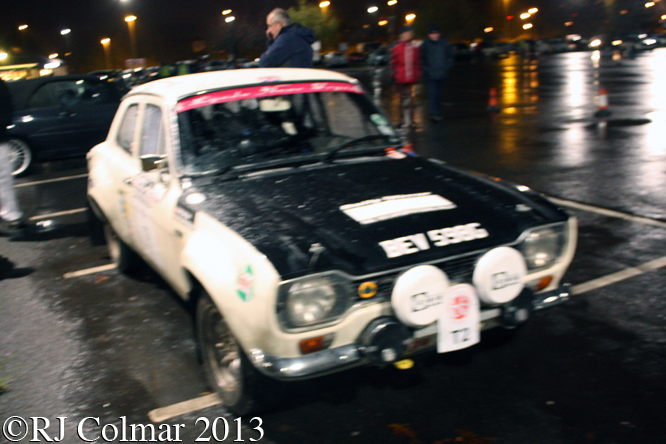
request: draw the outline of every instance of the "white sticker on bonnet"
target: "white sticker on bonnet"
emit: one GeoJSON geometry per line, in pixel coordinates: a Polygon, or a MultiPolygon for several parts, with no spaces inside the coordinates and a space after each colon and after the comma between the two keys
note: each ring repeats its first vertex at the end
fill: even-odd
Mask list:
{"type": "Polygon", "coordinates": [[[434,211],[445,210],[456,208],[455,204],[441,196],[428,193],[418,193],[418,194],[387,196],[358,203],[343,205],[340,208],[345,214],[361,224],[369,224],[380,221],[414,214],[434,211]]]}

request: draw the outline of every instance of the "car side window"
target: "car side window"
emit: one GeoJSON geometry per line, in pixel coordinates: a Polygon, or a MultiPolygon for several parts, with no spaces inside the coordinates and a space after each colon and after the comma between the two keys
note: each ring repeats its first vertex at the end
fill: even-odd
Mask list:
{"type": "Polygon", "coordinates": [[[138,104],[133,104],[127,108],[120,126],[117,137],[117,143],[129,153],[131,153],[138,113],[138,104]]]}
{"type": "MultiPolygon", "coordinates": [[[[57,92],[60,88],[60,84],[66,82],[50,82],[52,83],[47,83],[41,86],[32,94],[27,103],[27,108],[31,109],[38,108],[56,107],[59,105],[57,92]]],[[[71,83],[70,81],[65,83],[71,83]]]]}
{"type": "Polygon", "coordinates": [[[164,132],[161,108],[155,105],[148,104],[145,109],[145,115],[142,129],[140,155],[150,155],[165,154],[164,132]]]}

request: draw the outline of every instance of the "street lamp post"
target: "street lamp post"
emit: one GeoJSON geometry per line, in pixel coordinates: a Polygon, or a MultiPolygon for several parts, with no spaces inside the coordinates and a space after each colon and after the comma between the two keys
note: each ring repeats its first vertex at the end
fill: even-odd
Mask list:
{"type": "Polygon", "coordinates": [[[67,56],[71,55],[70,42],[70,37],[71,29],[67,28],[60,31],[61,36],[62,35],[65,42],[65,50],[64,55],[67,56]]]}
{"type": "Polygon", "coordinates": [[[137,17],[133,15],[130,15],[124,18],[127,24],[129,33],[131,50],[132,58],[136,58],[137,56],[136,46],[135,29],[135,22],[137,17]]]}
{"type": "Polygon", "coordinates": [[[100,42],[103,46],[104,50],[107,69],[111,69],[110,46],[111,39],[109,38],[105,38],[100,41],[100,42]]]}

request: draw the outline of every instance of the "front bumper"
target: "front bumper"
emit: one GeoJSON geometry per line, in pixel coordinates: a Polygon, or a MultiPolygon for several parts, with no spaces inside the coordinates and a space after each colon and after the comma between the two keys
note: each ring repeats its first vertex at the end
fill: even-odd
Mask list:
{"type": "MultiPolygon", "coordinates": [[[[358,344],[350,344],[341,347],[325,350],[294,358],[279,358],[266,353],[259,349],[250,350],[249,357],[254,366],[262,373],[272,378],[280,380],[294,380],[310,378],[336,372],[370,363],[369,359],[362,353],[361,348],[358,344]]],[[[532,310],[539,310],[563,303],[570,298],[570,286],[566,284],[554,290],[535,294],[532,303],[532,310]]],[[[494,320],[502,315],[502,308],[492,308],[481,312],[481,323],[486,325],[486,321],[494,320]]],[[[488,323],[487,328],[498,324],[488,323]]]]}

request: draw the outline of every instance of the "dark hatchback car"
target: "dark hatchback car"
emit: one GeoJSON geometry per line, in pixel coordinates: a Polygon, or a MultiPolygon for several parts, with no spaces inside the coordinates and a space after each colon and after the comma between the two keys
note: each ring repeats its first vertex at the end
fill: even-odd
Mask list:
{"type": "Polygon", "coordinates": [[[14,109],[13,122],[8,128],[9,142],[14,175],[24,174],[35,161],[47,161],[85,155],[88,150],[105,139],[121,98],[126,91],[117,87],[114,83],[91,76],[54,76],[10,82],[8,84],[12,97],[14,109]]]}

